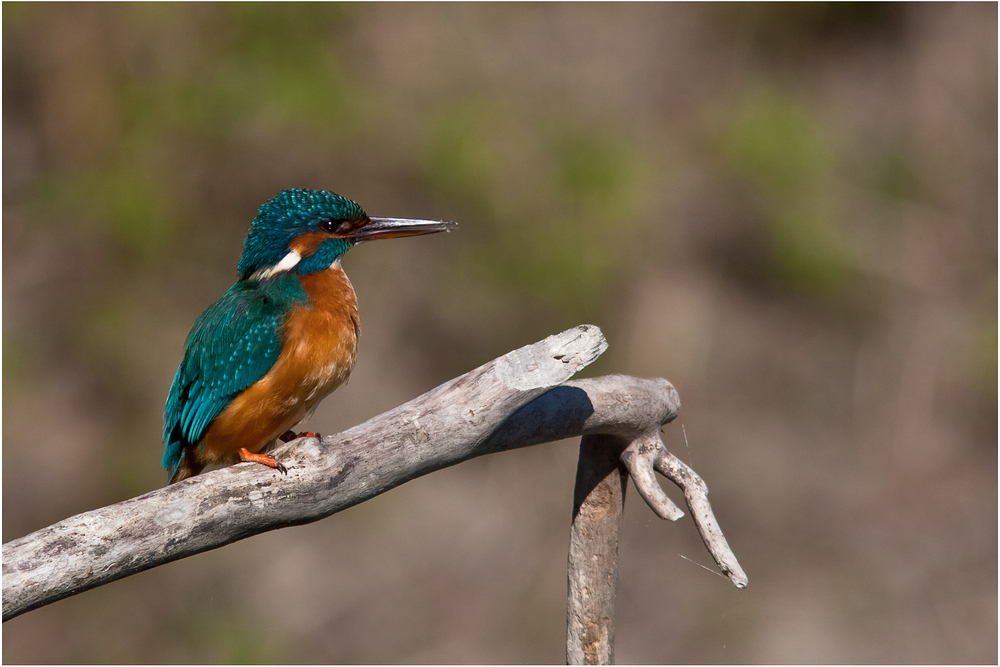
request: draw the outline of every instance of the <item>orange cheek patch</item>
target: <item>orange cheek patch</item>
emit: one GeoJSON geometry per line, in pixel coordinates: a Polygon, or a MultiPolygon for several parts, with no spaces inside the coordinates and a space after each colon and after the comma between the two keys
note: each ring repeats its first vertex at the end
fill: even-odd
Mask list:
{"type": "Polygon", "coordinates": [[[319,247],[322,243],[333,236],[325,233],[314,233],[298,237],[289,244],[289,249],[294,251],[304,258],[313,254],[319,247]]]}

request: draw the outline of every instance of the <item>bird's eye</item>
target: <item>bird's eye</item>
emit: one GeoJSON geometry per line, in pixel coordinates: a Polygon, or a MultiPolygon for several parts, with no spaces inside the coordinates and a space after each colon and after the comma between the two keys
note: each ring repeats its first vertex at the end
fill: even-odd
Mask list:
{"type": "Polygon", "coordinates": [[[342,233],[347,231],[349,227],[349,223],[347,221],[339,220],[325,220],[322,224],[323,230],[330,233],[342,233]]]}

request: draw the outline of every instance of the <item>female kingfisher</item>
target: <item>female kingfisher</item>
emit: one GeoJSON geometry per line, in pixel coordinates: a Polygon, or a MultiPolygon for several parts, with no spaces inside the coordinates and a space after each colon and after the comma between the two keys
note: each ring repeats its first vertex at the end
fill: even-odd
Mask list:
{"type": "Polygon", "coordinates": [[[239,280],[197,319],[185,343],[185,354],[171,386],[165,408],[163,467],[168,471],[170,484],[200,473],[206,465],[252,461],[285,472],[284,466],[262,452],[315,409],[320,401],[348,379],[355,363],[360,328],[355,291],[341,266],[341,256],[354,245],[369,240],[420,235],[452,230],[456,224],[440,221],[369,217],[358,203],[328,191],[287,189],[262,206],[250,226],[238,267],[239,280]]]}

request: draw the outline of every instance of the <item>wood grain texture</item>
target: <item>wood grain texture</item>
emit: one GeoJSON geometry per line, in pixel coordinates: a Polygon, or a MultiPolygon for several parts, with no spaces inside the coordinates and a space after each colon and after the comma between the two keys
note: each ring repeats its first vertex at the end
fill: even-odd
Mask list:
{"type": "Polygon", "coordinates": [[[117,504],[80,514],[3,545],[3,620],[7,620],[32,609],[147,569],[270,530],[318,520],[371,498],[416,477],[492,451],[520,446],[517,442],[490,441],[490,437],[515,411],[588,365],[608,347],[598,327],[583,325],[514,351],[450,381],[405,404],[342,433],[319,440],[306,438],[279,446],[271,453],[289,468],[287,477],[258,465],[244,464],[217,470],[117,504]]]}
{"type": "Polygon", "coordinates": [[[617,579],[619,534],[624,508],[627,472],[619,459],[628,442],[611,435],[584,435],[581,442],[576,480],[567,569],[568,590],[567,615],[567,647],[566,662],[570,665],[591,665],[614,664],[614,610],[617,579]]]}

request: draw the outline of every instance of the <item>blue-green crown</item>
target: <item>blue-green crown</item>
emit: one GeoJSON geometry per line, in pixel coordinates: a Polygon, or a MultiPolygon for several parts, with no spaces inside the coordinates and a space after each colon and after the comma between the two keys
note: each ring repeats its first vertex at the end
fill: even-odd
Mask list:
{"type": "MultiPolygon", "coordinates": [[[[329,191],[301,189],[286,189],[262,206],[250,226],[238,267],[241,279],[246,279],[258,270],[273,266],[282,260],[289,251],[289,242],[304,234],[322,231],[322,223],[332,220],[361,220],[367,217],[361,206],[353,201],[329,191]]],[[[354,244],[347,239],[329,239],[311,256],[300,263],[298,270],[301,274],[324,269],[335,259],[354,244]]]]}

